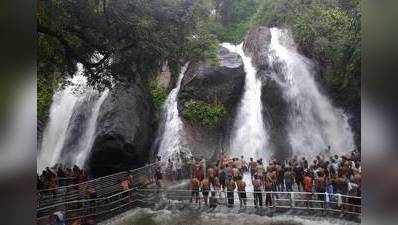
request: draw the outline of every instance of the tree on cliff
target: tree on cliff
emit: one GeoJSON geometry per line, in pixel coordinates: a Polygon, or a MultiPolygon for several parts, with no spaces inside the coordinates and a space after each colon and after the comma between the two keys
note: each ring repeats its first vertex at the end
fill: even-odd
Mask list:
{"type": "MultiPolygon", "coordinates": [[[[107,76],[119,77],[124,76],[134,80],[137,76],[145,78],[153,71],[159,68],[160,62],[167,60],[172,64],[179,64],[179,60],[185,58],[200,58],[207,57],[214,47],[215,39],[205,30],[203,25],[210,14],[209,4],[207,0],[118,0],[111,1],[107,0],[38,0],[37,7],[38,55],[38,81],[45,84],[38,87],[39,97],[44,95],[46,99],[38,99],[38,101],[47,102],[48,96],[41,87],[50,86],[46,81],[55,74],[60,74],[64,76],[72,75],[76,69],[76,62],[83,64],[90,84],[108,84],[107,76]],[[99,53],[103,57],[98,60],[92,60],[93,53],[99,53]]],[[[42,103],[43,107],[48,107],[48,104],[42,103]]]]}

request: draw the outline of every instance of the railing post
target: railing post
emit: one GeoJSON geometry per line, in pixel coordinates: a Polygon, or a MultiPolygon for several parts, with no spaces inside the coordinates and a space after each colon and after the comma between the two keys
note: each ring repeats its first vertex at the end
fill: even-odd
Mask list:
{"type": "Polygon", "coordinates": [[[290,208],[293,208],[294,206],[294,193],[292,192],[289,193],[290,199],[290,208]]]}

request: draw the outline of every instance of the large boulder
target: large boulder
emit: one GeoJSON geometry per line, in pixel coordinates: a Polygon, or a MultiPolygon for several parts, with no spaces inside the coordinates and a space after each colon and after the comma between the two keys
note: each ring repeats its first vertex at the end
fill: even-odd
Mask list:
{"type": "Polygon", "coordinates": [[[244,88],[245,74],[242,59],[238,54],[234,53],[223,47],[220,47],[218,65],[211,65],[207,62],[196,62],[190,64],[183,78],[178,98],[178,106],[181,116],[188,101],[202,101],[210,104],[216,102],[223,105],[226,110],[226,117],[215,127],[208,127],[204,126],[184,120],[186,139],[194,156],[209,159],[216,157],[219,152],[223,149],[227,150],[229,145],[229,138],[232,127],[236,109],[241,97],[244,88]]]}
{"type": "Polygon", "coordinates": [[[268,65],[268,47],[271,40],[271,34],[269,28],[261,26],[249,30],[245,38],[243,45],[244,52],[251,57],[252,63],[256,65],[256,67],[259,71],[262,70],[268,70],[269,66],[268,65]]]}
{"type": "Polygon", "coordinates": [[[288,112],[288,104],[283,97],[282,89],[275,80],[269,78],[268,74],[264,71],[259,71],[262,76],[262,81],[263,85],[261,98],[263,106],[263,117],[265,122],[268,129],[273,156],[279,159],[285,159],[290,157],[292,153],[291,145],[290,145],[288,137],[288,112]]]}
{"type": "Polygon", "coordinates": [[[153,109],[148,91],[142,80],[136,79],[137,80],[119,82],[111,91],[109,95],[102,105],[98,119],[98,124],[96,132],[96,136],[89,161],[89,166],[91,174],[96,177],[142,166],[149,160],[151,143],[153,139],[154,130],[153,121],[153,109]]]}
{"type": "Polygon", "coordinates": [[[181,89],[178,96],[179,102],[179,109],[181,109],[188,100],[199,100],[211,103],[215,101],[222,103],[226,107],[228,111],[232,112],[237,103],[240,99],[243,89],[245,77],[245,74],[242,60],[238,54],[230,52],[225,47],[220,47],[219,52],[219,65],[211,65],[206,62],[195,62],[190,64],[185,74],[181,84],[181,89]]]}

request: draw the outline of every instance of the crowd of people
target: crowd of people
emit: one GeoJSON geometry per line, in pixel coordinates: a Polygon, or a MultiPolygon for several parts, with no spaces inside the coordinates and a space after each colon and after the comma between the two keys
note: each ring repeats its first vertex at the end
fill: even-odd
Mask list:
{"type": "Polygon", "coordinates": [[[86,182],[89,178],[87,172],[83,169],[82,169],[75,165],[73,168],[68,168],[61,164],[58,164],[51,168],[46,167],[44,171],[40,174],[42,175],[37,174],[37,190],[49,190],[49,191],[57,189],[59,187],[76,184],[86,182]]]}
{"type": "MultiPolygon", "coordinates": [[[[182,162],[182,159],[162,161],[159,156],[150,176],[142,175],[133,179],[132,173],[119,180],[120,191],[124,191],[122,197],[127,204],[132,197],[129,191],[133,187],[133,183],[140,184],[150,184],[153,178],[159,187],[161,180],[175,181],[189,178],[189,188],[191,196],[191,202],[201,203],[202,201],[211,208],[215,208],[220,203],[221,199],[226,201],[228,207],[234,207],[235,196],[237,193],[240,207],[246,207],[249,201],[253,201],[254,207],[274,207],[275,192],[304,192],[307,200],[316,199],[326,204],[338,201],[360,206],[360,198],[346,198],[341,196],[361,196],[361,160],[359,151],[353,151],[348,154],[339,156],[337,155],[327,156],[320,154],[310,160],[305,157],[299,157],[295,156],[287,160],[280,160],[272,159],[266,162],[261,159],[250,158],[246,160],[243,156],[236,158],[222,152],[215,163],[192,157],[187,161],[182,162]],[[340,200],[335,198],[340,195],[340,200]]],[[[72,184],[77,184],[89,181],[86,171],[76,166],[72,168],[67,168],[59,164],[52,168],[46,168],[41,175],[37,175],[37,190],[47,190],[50,194],[59,187],[72,184]]],[[[96,190],[87,189],[88,198],[96,198],[96,190]]]]}
{"type": "Polygon", "coordinates": [[[295,156],[288,160],[280,161],[273,159],[266,163],[260,158],[256,160],[251,157],[247,162],[244,157],[235,158],[223,153],[219,156],[217,163],[213,165],[211,164],[205,167],[203,161],[199,160],[195,160],[191,165],[191,181],[190,179],[191,201],[200,202],[199,193],[201,192],[205,203],[216,202],[214,199],[221,196],[221,193],[226,193],[227,205],[232,208],[234,201],[234,193],[238,193],[241,207],[245,207],[247,202],[246,191],[247,186],[252,184],[253,190],[254,206],[273,206],[272,192],[291,192],[293,191],[311,193],[323,193],[318,195],[309,194],[304,196],[308,199],[317,198],[321,201],[328,203],[335,199],[337,201],[360,205],[360,198],[352,198],[346,199],[340,196],[348,195],[361,197],[361,166],[360,153],[355,150],[348,154],[339,156],[335,155],[328,157],[322,154],[318,155],[311,161],[305,157],[300,157],[295,156]],[[245,174],[251,178],[243,179],[245,174]],[[262,200],[265,192],[265,201],[262,200]],[[252,182],[248,184],[246,182],[252,182]]]}

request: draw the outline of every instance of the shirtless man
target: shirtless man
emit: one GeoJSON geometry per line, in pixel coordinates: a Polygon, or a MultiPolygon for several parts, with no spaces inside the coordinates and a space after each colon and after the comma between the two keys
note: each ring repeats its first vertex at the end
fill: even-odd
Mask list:
{"type": "Polygon", "coordinates": [[[274,170],[271,172],[272,186],[272,191],[277,191],[277,172],[278,171],[274,170]]]}
{"type": "Polygon", "coordinates": [[[257,163],[252,159],[254,158],[250,158],[249,166],[250,172],[252,179],[254,179],[254,174],[256,173],[257,163]]]}
{"type": "Polygon", "coordinates": [[[210,166],[207,170],[207,176],[209,180],[210,183],[213,184],[214,184],[215,172],[213,168],[213,167],[210,166]]]}
{"type": "Polygon", "coordinates": [[[224,165],[221,165],[219,174],[218,179],[219,177],[218,181],[219,179],[221,189],[222,191],[224,190],[226,186],[226,181],[227,175],[226,168],[225,170],[224,165]]]}
{"type": "Polygon", "coordinates": [[[238,168],[234,165],[234,167],[232,169],[232,174],[234,182],[237,182],[239,175],[240,177],[240,172],[238,168]]]}
{"type": "Polygon", "coordinates": [[[292,192],[293,190],[294,176],[293,172],[291,168],[292,167],[288,167],[287,166],[286,171],[284,174],[284,179],[286,187],[286,191],[288,192],[292,192]]]}
{"type": "MultiPolygon", "coordinates": [[[[324,174],[323,170],[319,171],[318,172],[318,176],[315,181],[315,189],[317,193],[325,193],[326,189],[326,178],[324,174]]],[[[325,200],[325,196],[323,195],[318,195],[319,200],[323,201],[325,200]]]]}
{"type": "Polygon", "coordinates": [[[311,205],[308,200],[312,200],[313,186],[313,179],[310,174],[311,173],[307,172],[304,177],[304,191],[308,193],[305,195],[305,199],[308,201],[306,203],[307,207],[311,205]],[[309,194],[310,193],[312,194],[309,194]]]}
{"type": "Polygon", "coordinates": [[[262,191],[261,189],[262,183],[258,176],[256,175],[254,175],[253,183],[254,195],[254,204],[257,209],[258,206],[262,207],[262,191]]]}
{"type": "Polygon", "coordinates": [[[242,169],[241,173],[243,174],[243,173],[248,171],[248,167],[247,163],[244,159],[244,158],[243,154],[241,157],[242,169]]]}
{"type": "Polygon", "coordinates": [[[284,170],[280,164],[278,162],[276,165],[277,181],[276,179],[277,190],[280,191],[284,191],[284,185],[283,181],[284,175],[284,170]]]}
{"type": "Polygon", "coordinates": [[[213,186],[214,192],[219,196],[217,197],[221,197],[221,185],[217,176],[216,178],[215,176],[213,186]]]}
{"type": "Polygon", "coordinates": [[[242,170],[242,165],[243,167],[242,161],[240,159],[236,158],[235,161],[235,165],[236,167],[239,171],[240,173],[244,172],[242,170]]]}
{"type": "Polygon", "coordinates": [[[234,181],[229,177],[226,183],[227,191],[228,206],[229,208],[233,207],[234,203],[234,191],[236,187],[236,185],[234,181]]]}
{"type": "Polygon", "coordinates": [[[191,195],[191,203],[193,200],[194,195],[195,197],[195,203],[198,203],[199,199],[199,189],[200,183],[198,179],[196,178],[192,178],[190,183],[191,195]]]}
{"type": "Polygon", "coordinates": [[[202,192],[204,200],[205,205],[208,205],[208,200],[210,188],[210,183],[208,179],[206,177],[201,183],[202,188],[202,192]]]}
{"type": "Polygon", "coordinates": [[[241,176],[238,179],[238,181],[236,183],[238,191],[239,194],[238,194],[240,202],[240,207],[244,206],[245,208],[246,206],[246,189],[245,191],[246,184],[243,180],[241,176]]]}
{"type": "Polygon", "coordinates": [[[272,173],[276,172],[274,171],[272,172],[267,172],[265,177],[264,180],[264,189],[267,193],[266,194],[266,200],[265,202],[266,206],[272,206],[272,197],[270,192],[273,191],[273,186],[274,182],[273,178],[272,173]]]}
{"type": "Polygon", "coordinates": [[[196,174],[196,178],[201,182],[204,178],[204,167],[202,163],[200,161],[197,166],[196,174]]]}
{"type": "Polygon", "coordinates": [[[261,161],[260,160],[257,162],[257,166],[256,171],[258,176],[262,176],[262,174],[263,174],[265,170],[263,165],[261,161]]]}

